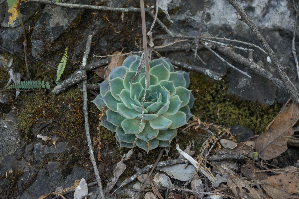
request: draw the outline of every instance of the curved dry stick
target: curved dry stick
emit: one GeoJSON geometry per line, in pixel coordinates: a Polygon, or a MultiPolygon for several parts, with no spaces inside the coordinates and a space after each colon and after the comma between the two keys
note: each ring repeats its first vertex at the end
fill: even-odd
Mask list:
{"type": "MultiPolygon", "coordinates": [[[[99,172],[96,164],[92,147],[92,144],[89,131],[88,113],[87,108],[87,88],[86,83],[87,85],[87,81],[86,78],[83,82],[83,95],[84,99],[83,106],[83,111],[85,118],[85,126],[87,141],[89,149],[90,157],[91,160],[98,185],[100,193],[101,198],[104,199],[104,196],[102,188],[101,179],[99,175],[99,172]]],[[[83,76],[86,76],[86,69],[85,71],[87,59],[90,49],[92,37],[92,35],[89,35],[87,40],[86,49],[84,53],[82,64],[81,68],[83,73],[83,76]]]]}

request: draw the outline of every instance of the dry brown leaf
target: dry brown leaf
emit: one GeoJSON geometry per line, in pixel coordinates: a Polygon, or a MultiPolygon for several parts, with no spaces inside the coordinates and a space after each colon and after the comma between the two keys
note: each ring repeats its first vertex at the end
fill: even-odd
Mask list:
{"type": "Polygon", "coordinates": [[[227,180],[227,184],[231,189],[237,198],[258,199],[262,199],[260,195],[255,189],[251,188],[247,182],[247,181],[242,180],[237,174],[232,174],[234,175],[230,175],[230,176],[227,180]]]}
{"type": "Polygon", "coordinates": [[[106,194],[109,193],[112,188],[113,188],[117,181],[119,177],[124,171],[126,169],[126,165],[122,162],[124,161],[122,160],[119,162],[118,162],[116,167],[114,171],[113,172],[114,177],[113,178],[107,185],[107,187],[105,191],[106,194]]]}
{"type": "Polygon", "coordinates": [[[105,79],[105,75],[106,67],[100,67],[96,69],[95,68],[95,72],[100,78],[105,79]]]}
{"type": "Polygon", "coordinates": [[[268,126],[265,131],[265,132],[260,135],[256,140],[256,149],[259,154],[259,157],[264,160],[269,160],[274,158],[278,156],[287,150],[287,142],[290,136],[292,136],[294,132],[292,128],[297,121],[299,117],[299,110],[298,106],[294,103],[287,102],[282,108],[280,112],[268,126]]]}
{"type": "Polygon", "coordinates": [[[46,198],[49,194],[45,195],[43,195],[38,198],[38,199],[42,199],[46,198]]]}
{"type": "Polygon", "coordinates": [[[247,164],[243,167],[241,169],[242,174],[246,177],[248,178],[246,179],[252,180],[254,177],[254,179],[259,181],[264,180],[268,178],[268,175],[264,173],[260,172],[259,173],[260,169],[252,165],[252,160],[249,160],[247,164]]]}
{"type": "Polygon", "coordinates": [[[266,191],[268,195],[272,197],[272,199],[281,199],[296,198],[294,197],[288,193],[282,190],[278,189],[275,188],[269,185],[265,184],[261,186],[263,187],[262,188],[266,191]]]}
{"type": "Polygon", "coordinates": [[[270,185],[277,189],[288,192],[290,194],[294,194],[299,193],[299,180],[298,175],[294,175],[294,174],[289,172],[285,172],[278,175],[268,177],[267,181],[269,185],[270,185]]]}
{"type": "Polygon", "coordinates": [[[120,56],[121,54],[121,52],[117,51],[112,54],[115,56],[111,56],[110,62],[106,68],[101,67],[96,69],[95,72],[97,75],[106,80],[107,80],[110,73],[113,67],[114,68],[115,68],[119,66],[122,66],[123,61],[125,60],[125,56],[120,56]]]}
{"type": "Polygon", "coordinates": [[[108,183],[105,191],[106,195],[108,193],[112,190],[121,174],[125,171],[126,167],[126,165],[122,162],[126,160],[127,160],[132,156],[133,152],[132,148],[131,150],[126,153],[128,154],[124,154],[120,162],[117,163],[116,167],[113,172],[113,176],[114,176],[112,180],[108,183]]]}
{"type": "Polygon", "coordinates": [[[154,193],[159,199],[163,199],[163,197],[162,196],[158,190],[155,186],[153,182],[153,180],[151,180],[151,186],[154,193]]]}

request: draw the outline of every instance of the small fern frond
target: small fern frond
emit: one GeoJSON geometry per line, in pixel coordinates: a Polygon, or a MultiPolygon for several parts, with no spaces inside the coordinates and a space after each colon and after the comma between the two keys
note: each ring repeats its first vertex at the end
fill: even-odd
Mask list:
{"type": "Polygon", "coordinates": [[[67,61],[67,58],[68,46],[65,50],[65,52],[58,66],[57,71],[57,76],[56,83],[58,86],[60,79],[60,78],[62,74],[64,71],[65,66],[67,61]]]}
{"type": "Polygon", "coordinates": [[[44,88],[50,89],[50,85],[49,82],[39,81],[23,81],[15,83],[11,85],[6,89],[30,89],[28,90],[37,89],[46,89],[44,88]]]}

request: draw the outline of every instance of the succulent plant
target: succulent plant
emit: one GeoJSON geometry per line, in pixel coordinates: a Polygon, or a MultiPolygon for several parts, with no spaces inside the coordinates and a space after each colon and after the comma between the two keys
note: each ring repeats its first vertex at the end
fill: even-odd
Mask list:
{"type": "Polygon", "coordinates": [[[126,147],[131,148],[137,135],[138,137],[136,145],[143,150],[148,151],[158,147],[165,147],[169,146],[172,140],[177,134],[177,129],[185,124],[191,118],[190,108],[192,108],[195,99],[190,90],[187,89],[190,83],[189,73],[181,71],[175,71],[172,65],[168,60],[162,58],[153,60],[149,63],[150,71],[150,84],[147,89],[145,98],[143,119],[141,125],[143,97],[145,90],[145,73],[143,69],[137,78],[132,83],[131,80],[135,75],[141,59],[139,56],[134,55],[126,58],[121,66],[112,69],[108,79],[100,84],[100,94],[92,102],[101,110],[105,104],[108,108],[106,113],[102,118],[102,126],[114,132],[117,140],[120,144],[120,147],[126,147]],[[140,125],[140,133],[138,134],[140,125]]]}

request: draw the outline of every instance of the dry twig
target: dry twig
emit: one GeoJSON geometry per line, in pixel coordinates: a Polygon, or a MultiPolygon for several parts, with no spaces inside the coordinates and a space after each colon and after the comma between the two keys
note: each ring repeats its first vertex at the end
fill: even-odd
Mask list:
{"type": "MultiPolygon", "coordinates": [[[[134,7],[126,8],[115,8],[104,6],[86,5],[78,4],[60,3],[56,3],[55,1],[39,0],[29,0],[29,2],[45,3],[46,4],[55,5],[63,7],[74,8],[90,9],[99,10],[109,11],[124,12],[140,12],[141,9],[139,8],[132,8],[134,7]]],[[[145,10],[150,10],[154,7],[150,7],[145,10]]]]}
{"type": "Polygon", "coordinates": [[[297,76],[299,79],[299,69],[297,57],[296,52],[295,42],[296,30],[297,24],[297,20],[299,13],[297,6],[295,3],[295,1],[293,0],[293,5],[296,12],[294,26],[293,36],[292,43],[292,53],[294,57],[297,71],[297,76]]]}
{"type": "Polygon", "coordinates": [[[151,176],[153,171],[157,165],[163,154],[164,150],[165,149],[162,149],[159,155],[158,156],[158,157],[150,172],[147,176],[147,177],[144,182],[144,183],[141,187],[139,191],[135,197],[134,195],[134,199],[138,199],[141,191],[143,190],[147,181],[151,176]]]}
{"type": "MultiPolygon", "coordinates": [[[[65,90],[69,87],[82,81],[87,76],[83,75],[83,70],[81,69],[79,69],[76,71],[65,80],[63,81],[52,90],[52,93],[57,94],[65,90]]],[[[96,61],[95,61],[87,65],[86,65],[85,69],[86,71],[94,69],[108,64],[110,60],[111,59],[107,58],[102,60],[96,61]]]]}
{"type": "MultiPolygon", "coordinates": [[[[83,95],[84,99],[83,106],[83,111],[85,118],[85,127],[87,140],[89,149],[90,157],[91,160],[93,165],[94,171],[98,185],[100,193],[101,198],[104,199],[104,196],[102,188],[101,179],[99,175],[99,171],[98,171],[94,156],[93,150],[92,148],[92,144],[89,131],[88,113],[87,108],[88,110],[87,103],[87,90],[86,83],[87,85],[87,80],[84,80],[83,83],[83,95]]],[[[86,76],[86,71],[85,69],[88,56],[90,49],[92,37],[92,35],[89,35],[88,38],[86,46],[86,49],[84,53],[81,69],[82,69],[82,75],[85,76],[86,76]]]]}

